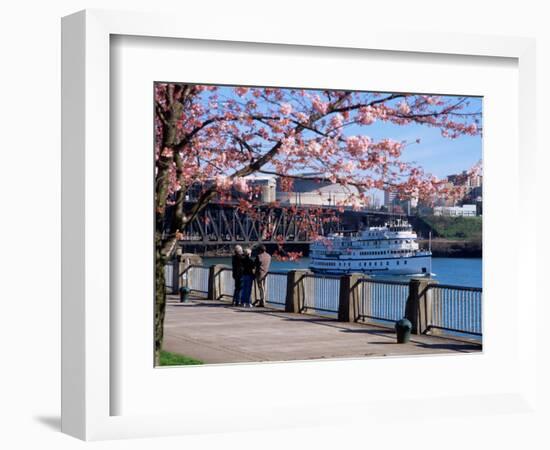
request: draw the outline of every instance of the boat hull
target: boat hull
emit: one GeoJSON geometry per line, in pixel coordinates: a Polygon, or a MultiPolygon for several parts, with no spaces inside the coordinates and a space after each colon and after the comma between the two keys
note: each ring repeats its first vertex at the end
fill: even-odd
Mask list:
{"type": "Polygon", "coordinates": [[[431,256],[419,256],[404,258],[394,258],[371,260],[359,260],[353,259],[345,260],[313,259],[309,267],[314,272],[328,274],[338,274],[361,273],[370,274],[407,275],[429,275],[431,272],[431,256]]]}

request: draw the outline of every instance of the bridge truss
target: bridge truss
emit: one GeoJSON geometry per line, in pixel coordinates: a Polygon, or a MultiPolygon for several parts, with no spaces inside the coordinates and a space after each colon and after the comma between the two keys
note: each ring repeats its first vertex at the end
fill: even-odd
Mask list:
{"type": "Polygon", "coordinates": [[[377,221],[394,215],[377,211],[341,211],[336,208],[313,206],[287,207],[283,208],[269,205],[259,206],[252,212],[242,212],[235,205],[212,203],[206,207],[184,231],[183,243],[205,245],[262,243],[309,244],[315,236],[325,236],[331,233],[352,229],[357,229],[360,222],[364,223],[367,216],[377,221]]]}

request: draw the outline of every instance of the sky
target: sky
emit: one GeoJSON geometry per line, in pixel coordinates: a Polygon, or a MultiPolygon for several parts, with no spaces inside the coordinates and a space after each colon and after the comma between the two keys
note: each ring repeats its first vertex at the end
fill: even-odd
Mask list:
{"type": "MultiPolygon", "coordinates": [[[[482,158],[482,137],[465,135],[455,139],[449,139],[442,136],[439,129],[415,124],[400,126],[378,121],[373,124],[356,132],[361,132],[375,139],[390,138],[401,141],[414,142],[403,151],[403,161],[414,161],[424,168],[426,172],[430,173],[440,178],[444,178],[449,175],[461,172],[470,168],[482,158]],[[415,139],[421,139],[419,144],[414,143],[415,139]]],[[[481,111],[481,98],[471,98],[471,110],[481,111]]],[[[350,133],[354,133],[350,128],[350,133]]]]}

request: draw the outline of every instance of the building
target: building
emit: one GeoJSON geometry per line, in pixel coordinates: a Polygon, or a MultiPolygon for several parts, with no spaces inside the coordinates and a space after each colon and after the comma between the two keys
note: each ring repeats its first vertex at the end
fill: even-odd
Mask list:
{"type": "MultiPolygon", "coordinates": [[[[359,195],[359,190],[354,186],[346,186],[332,182],[325,178],[323,174],[315,173],[300,174],[305,178],[297,178],[293,180],[293,186],[290,192],[285,191],[282,187],[281,179],[277,179],[277,186],[276,199],[283,205],[302,205],[325,206],[344,206],[349,203],[350,196],[359,195]]],[[[366,206],[363,201],[359,201],[361,207],[366,206]]]]}
{"type": "Polygon", "coordinates": [[[408,198],[400,198],[398,192],[390,188],[385,190],[384,191],[384,205],[389,211],[403,213],[410,215],[412,210],[418,206],[418,197],[415,195],[411,196],[408,198]]]}
{"type": "Polygon", "coordinates": [[[397,204],[399,200],[398,195],[399,194],[395,191],[390,188],[385,190],[384,191],[384,206],[391,207],[389,206],[393,205],[397,204]]]}
{"type": "Polygon", "coordinates": [[[436,216],[443,216],[466,217],[473,217],[477,215],[477,206],[474,204],[467,204],[460,206],[450,206],[452,207],[444,206],[437,206],[433,208],[433,214],[436,216]]]}
{"type": "Polygon", "coordinates": [[[276,201],[277,179],[275,176],[267,175],[252,175],[245,177],[248,186],[254,193],[255,200],[258,200],[264,203],[270,203],[276,201]]]}

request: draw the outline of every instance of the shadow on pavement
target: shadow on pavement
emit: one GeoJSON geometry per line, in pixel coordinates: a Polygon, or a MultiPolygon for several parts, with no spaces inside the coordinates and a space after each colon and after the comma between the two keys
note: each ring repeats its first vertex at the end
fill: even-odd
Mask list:
{"type": "Polygon", "coordinates": [[[452,344],[449,343],[439,344],[415,343],[415,345],[422,348],[433,349],[447,349],[459,352],[463,352],[482,351],[482,345],[464,343],[460,343],[452,344]]]}

